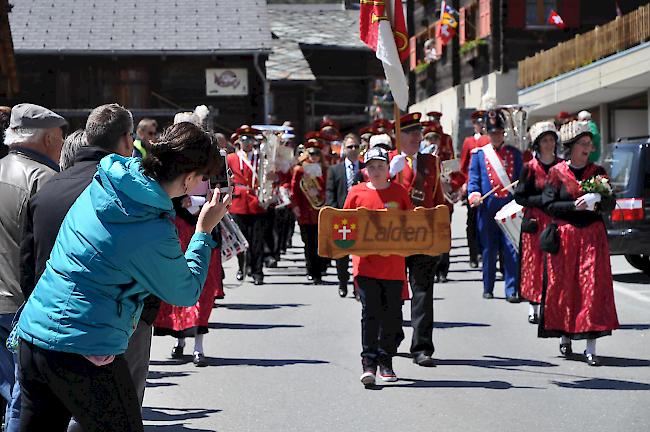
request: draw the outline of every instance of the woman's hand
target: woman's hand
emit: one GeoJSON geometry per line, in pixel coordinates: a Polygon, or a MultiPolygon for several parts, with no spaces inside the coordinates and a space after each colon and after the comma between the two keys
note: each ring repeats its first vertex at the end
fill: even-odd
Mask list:
{"type": "Polygon", "coordinates": [[[227,212],[232,202],[230,194],[225,194],[222,199],[219,189],[213,192],[208,194],[207,200],[201,209],[196,226],[196,232],[211,233],[227,212]]]}
{"type": "Polygon", "coordinates": [[[587,204],[586,200],[582,197],[580,197],[574,201],[574,204],[576,208],[576,210],[581,211],[586,210],[587,208],[587,204]]]}

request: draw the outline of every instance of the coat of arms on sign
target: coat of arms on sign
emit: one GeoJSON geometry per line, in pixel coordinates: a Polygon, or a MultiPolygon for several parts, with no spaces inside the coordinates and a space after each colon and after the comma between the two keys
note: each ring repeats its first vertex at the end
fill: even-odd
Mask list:
{"type": "Polygon", "coordinates": [[[243,96],[248,95],[248,73],[247,69],[206,69],[206,94],[209,96],[243,96]]]}
{"type": "Polygon", "coordinates": [[[358,226],[357,222],[357,218],[353,217],[343,218],[332,221],[334,222],[332,226],[333,230],[333,239],[335,244],[339,247],[345,249],[352,247],[356,242],[358,226]]]}

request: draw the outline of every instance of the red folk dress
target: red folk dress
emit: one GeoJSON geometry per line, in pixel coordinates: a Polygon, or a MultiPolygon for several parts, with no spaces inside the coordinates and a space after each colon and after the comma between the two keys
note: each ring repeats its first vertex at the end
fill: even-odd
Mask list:
{"type": "Polygon", "coordinates": [[[533,304],[541,304],[545,254],[540,248],[539,235],[547,226],[551,219],[542,209],[542,195],[547,178],[547,174],[551,167],[558,163],[558,159],[549,165],[541,163],[539,159],[535,158],[524,165],[514,195],[515,201],[524,207],[524,225],[535,220],[537,228],[534,232],[524,232],[522,229],[520,247],[520,296],[533,304]]]}
{"type": "Polygon", "coordinates": [[[565,161],[554,166],[549,172],[542,199],[546,209],[553,217],[558,226],[560,241],[560,251],[556,254],[548,254],[547,265],[547,284],[543,292],[538,336],[543,337],[556,337],[564,335],[574,339],[591,339],[612,334],[611,331],[619,327],[614,297],[609,251],[605,226],[600,211],[612,211],[615,205],[615,200],[612,196],[603,198],[594,211],[576,211],[573,201],[584,194],[578,182],[599,175],[606,176],[605,170],[601,167],[591,163],[581,170],[570,168],[569,163],[565,161]]]}
{"type": "MultiPolygon", "coordinates": [[[[203,290],[195,306],[186,307],[176,306],[162,302],[156,319],[153,324],[154,328],[154,335],[159,336],[170,335],[177,338],[192,337],[198,334],[208,334],[208,322],[214,306],[214,300],[219,294],[223,294],[223,280],[220,249],[215,248],[212,252],[208,275],[203,290]]],[[[195,225],[178,216],[173,220],[179,235],[181,248],[185,251],[195,230],[195,225]]]]}

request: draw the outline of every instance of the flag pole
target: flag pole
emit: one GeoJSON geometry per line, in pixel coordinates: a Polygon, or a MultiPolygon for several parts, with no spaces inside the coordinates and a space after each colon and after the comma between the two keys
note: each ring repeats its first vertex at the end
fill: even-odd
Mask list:
{"type": "MultiPolygon", "coordinates": [[[[400,121],[401,114],[400,109],[397,103],[398,102],[394,102],[394,128],[396,148],[397,155],[401,155],[401,119],[400,121]]],[[[399,172],[397,178],[398,182],[401,183],[402,181],[402,172],[399,172]]]]}

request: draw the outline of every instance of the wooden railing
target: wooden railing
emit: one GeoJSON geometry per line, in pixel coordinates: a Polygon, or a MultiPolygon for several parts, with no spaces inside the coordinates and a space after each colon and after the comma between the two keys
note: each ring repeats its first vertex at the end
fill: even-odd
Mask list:
{"type": "Polygon", "coordinates": [[[526,58],[518,63],[518,84],[520,88],[529,87],[591,63],[597,60],[614,54],[644,42],[650,39],[650,3],[630,13],[616,19],[587,33],[581,34],[570,40],[559,44],[555,47],[526,58]]]}

